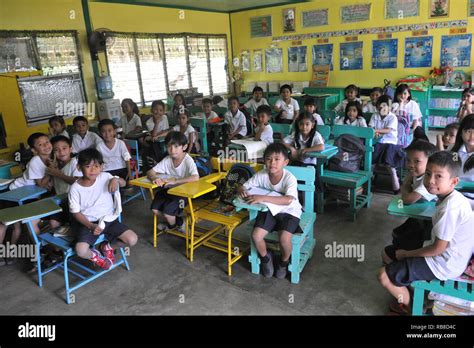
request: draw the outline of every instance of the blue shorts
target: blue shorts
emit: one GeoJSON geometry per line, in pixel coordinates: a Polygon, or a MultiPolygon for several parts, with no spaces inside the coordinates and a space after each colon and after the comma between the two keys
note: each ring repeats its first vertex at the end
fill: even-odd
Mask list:
{"type": "Polygon", "coordinates": [[[437,279],[432,272],[427,263],[425,257],[416,257],[412,258],[406,258],[402,260],[396,261],[392,263],[385,266],[385,268],[387,275],[390,280],[394,285],[399,287],[404,286],[409,286],[413,282],[418,280],[429,281],[437,279]]]}
{"type": "Polygon", "coordinates": [[[173,195],[167,193],[167,189],[157,190],[154,199],[151,205],[151,209],[157,210],[162,212],[165,214],[172,216],[177,216],[181,214],[186,203],[185,199],[181,197],[173,195]]]}
{"type": "Polygon", "coordinates": [[[268,232],[277,231],[287,231],[292,234],[299,233],[303,233],[299,225],[300,219],[287,213],[280,213],[275,216],[273,216],[269,210],[265,212],[259,212],[255,221],[254,228],[258,227],[263,229],[268,232]]]}
{"type": "MultiPolygon", "coordinates": [[[[76,237],[76,243],[83,242],[87,243],[92,246],[96,241],[100,235],[94,235],[91,230],[74,219],[74,223],[72,225],[72,230],[76,237]]],[[[129,227],[121,223],[117,219],[111,222],[105,222],[105,227],[101,234],[105,235],[106,240],[112,243],[121,235],[126,231],[130,229],[129,227]]],[[[91,223],[97,224],[98,221],[91,223]]]]}

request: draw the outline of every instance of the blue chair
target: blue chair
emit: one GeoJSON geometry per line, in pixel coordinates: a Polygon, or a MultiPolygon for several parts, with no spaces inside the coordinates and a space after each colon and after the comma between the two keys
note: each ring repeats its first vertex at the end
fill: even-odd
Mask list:
{"type": "MultiPolygon", "coordinates": [[[[139,154],[138,141],[136,140],[128,139],[124,139],[124,142],[129,146],[131,150],[131,154],[134,159],[136,164],[133,166],[136,168],[132,168],[132,173],[134,173],[134,178],[138,178],[140,175],[140,170],[141,166],[140,164],[141,160],[139,154]]],[[[144,201],[146,201],[146,196],[142,187],[139,187],[140,191],[134,194],[123,201],[122,203],[125,204],[136,198],[137,198],[141,195],[144,201]]]]}

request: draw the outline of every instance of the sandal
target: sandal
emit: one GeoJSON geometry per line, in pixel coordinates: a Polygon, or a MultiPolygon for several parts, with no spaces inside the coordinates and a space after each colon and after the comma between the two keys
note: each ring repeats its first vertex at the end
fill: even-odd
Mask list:
{"type": "Polygon", "coordinates": [[[411,307],[403,304],[404,303],[392,302],[389,306],[390,311],[388,315],[410,316],[411,316],[411,307]]]}

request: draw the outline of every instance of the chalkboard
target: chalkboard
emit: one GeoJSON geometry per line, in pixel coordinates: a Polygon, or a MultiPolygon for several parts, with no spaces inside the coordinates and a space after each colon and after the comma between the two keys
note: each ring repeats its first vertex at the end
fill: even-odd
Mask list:
{"type": "Polygon", "coordinates": [[[86,104],[82,81],[79,73],[65,74],[51,76],[42,76],[19,78],[18,83],[19,88],[26,120],[28,124],[42,122],[55,115],[61,115],[66,118],[69,117],[86,114],[86,104]]]}

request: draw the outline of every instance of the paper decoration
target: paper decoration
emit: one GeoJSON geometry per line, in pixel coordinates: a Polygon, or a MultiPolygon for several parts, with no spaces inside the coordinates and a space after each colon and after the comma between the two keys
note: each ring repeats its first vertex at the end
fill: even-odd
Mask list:
{"type": "Polygon", "coordinates": [[[290,8],[286,9],[283,9],[283,32],[294,32],[295,30],[295,15],[296,11],[295,8],[290,8]]]}
{"type": "Polygon", "coordinates": [[[289,47],[288,50],[288,71],[291,72],[303,72],[307,71],[307,59],[306,61],[307,53],[307,46],[300,46],[298,47],[289,47]]]}
{"type": "Polygon", "coordinates": [[[269,48],[265,50],[266,70],[267,73],[279,73],[283,71],[282,49],[280,48],[269,48]]]}
{"type": "Polygon", "coordinates": [[[428,37],[413,37],[405,39],[405,60],[404,67],[407,68],[432,67],[433,36],[428,37]]]}
{"type": "Polygon", "coordinates": [[[419,16],[419,11],[420,5],[419,0],[385,0],[385,18],[387,19],[394,18],[399,19],[403,19],[409,17],[414,17],[419,16]]]}
{"type": "Polygon", "coordinates": [[[262,72],[263,70],[263,57],[262,50],[254,50],[253,53],[253,71],[256,72],[262,72]]]}
{"type": "Polygon", "coordinates": [[[474,0],[469,0],[468,3],[468,16],[474,16],[474,0]]]}
{"type": "Polygon", "coordinates": [[[340,70],[361,70],[363,67],[363,56],[362,52],[363,46],[363,42],[352,42],[348,43],[340,43],[340,70]]]}
{"type": "Polygon", "coordinates": [[[303,11],[301,15],[302,19],[302,27],[305,28],[311,27],[318,26],[328,25],[328,9],[320,9],[322,10],[304,11],[303,11]]]}
{"type": "Polygon", "coordinates": [[[312,87],[328,87],[330,66],[326,65],[327,66],[313,66],[313,70],[312,79],[310,83],[311,88],[312,87]]]}
{"type": "Polygon", "coordinates": [[[242,51],[241,57],[242,63],[242,71],[245,72],[249,72],[250,70],[250,52],[248,51],[242,51]]]}
{"type": "Polygon", "coordinates": [[[324,66],[328,65],[330,66],[330,70],[333,70],[333,44],[323,44],[321,45],[314,45],[312,50],[313,56],[313,66],[324,66]]]}
{"type": "Polygon", "coordinates": [[[465,35],[442,36],[441,49],[441,57],[440,59],[442,67],[446,66],[455,67],[470,67],[470,61],[472,41],[472,34],[467,34],[465,35]]]}
{"type": "Polygon", "coordinates": [[[272,36],[272,18],[269,14],[268,16],[263,16],[250,18],[250,23],[251,29],[250,27],[251,38],[264,37],[272,36]]]}
{"type": "Polygon", "coordinates": [[[343,6],[341,8],[341,23],[348,23],[366,21],[370,19],[371,4],[357,4],[359,5],[343,6]]]}
{"type": "Polygon", "coordinates": [[[430,0],[429,9],[430,10],[429,17],[432,18],[439,18],[448,17],[449,15],[449,0],[430,0]]]}
{"type": "Polygon", "coordinates": [[[373,40],[372,61],[372,69],[392,69],[397,67],[398,47],[398,39],[391,39],[387,40],[373,40]]]}

